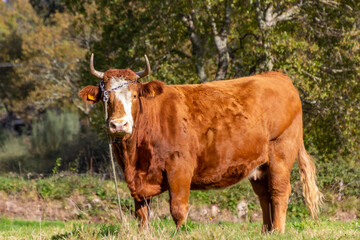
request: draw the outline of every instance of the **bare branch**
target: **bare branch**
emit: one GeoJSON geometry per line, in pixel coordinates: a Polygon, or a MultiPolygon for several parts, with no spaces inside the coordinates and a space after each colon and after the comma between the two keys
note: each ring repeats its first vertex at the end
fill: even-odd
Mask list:
{"type": "Polygon", "coordinates": [[[314,75],[302,69],[301,68],[301,72],[302,72],[306,75],[312,78],[317,82],[320,82],[321,80],[321,78],[317,77],[314,75]]]}
{"type": "Polygon", "coordinates": [[[275,18],[277,23],[278,22],[285,21],[293,19],[294,16],[298,13],[300,8],[298,7],[300,6],[295,6],[291,8],[290,8],[284,12],[283,12],[275,18]]]}
{"type": "Polygon", "coordinates": [[[180,50],[176,49],[169,50],[171,51],[169,52],[174,53],[182,57],[184,57],[190,59],[192,58],[190,55],[180,50]]]}
{"type": "Polygon", "coordinates": [[[210,4],[206,4],[206,9],[209,16],[212,29],[214,35],[217,36],[219,35],[218,32],[215,20],[212,14],[212,8],[210,4]]]}
{"type": "Polygon", "coordinates": [[[231,22],[231,15],[232,9],[231,5],[232,1],[231,0],[227,0],[226,2],[225,0],[225,9],[222,27],[221,28],[220,33],[219,33],[214,17],[212,13],[212,8],[210,4],[206,4],[206,9],[209,16],[210,22],[214,36],[214,39],[216,47],[217,48],[219,57],[218,62],[218,66],[216,75],[215,79],[217,80],[221,80],[225,79],[229,62],[229,52],[227,48],[227,37],[231,22]]]}
{"type": "Polygon", "coordinates": [[[257,16],[260,28],[260,29],[267,30],[272,28],[276,26],[279,22],[291,20],[292,19],[299,13],[300,9],[304,4],[301,0],[297,5],[296,5],[287,9],[286,11],[277,9],[274,12],[274,8],[272,3],[270,3],[265,7],[264,8],[260,2],[261,1],[255,1],[257,16]]]}
{"type": "Polygon", "coordinates": [[[203,62],[203,53],[202,40],[201,38],[196,31],[196,28],[194,22],[194,16],[190,14],[186,15],[188,16],[182,16],[181,20],[187,26],[190,37],[190,40],[192,44],[192,51],[196,61],[196,71],[199,77],[201,82],[206,82],[208,81],[203,62]]]}
{"type": "Polygon", "coordinates": [[[322,71],[323,70],[325,72],[330,72],[336,74],[336,73],[340,73],[353,71],[355,70],[351,68],[335,69],[330,68],[326,67],[323,67],[322,71]]]}
{"type": "Polygon", "coordinates": [[[83,106],[74,101],[72,101],[75,106],[82,112],[87,115],[89,114],[89,112],[90,108],[87,106],[83,107],[83,106]]]}
{"type": "Polygon", "coordinates": [[[333,7],[337,7],[341,4],[337,2],[336,1],[326,0],[325,0],[319,0],[319,2],[333,7]]]}
{"type": "Polygon", "coordinates": [[[227,2],[226,0],[226,5],[225,9],[223,25],[221,31],[222,36],[224,33],[227,36],[229,33],[229,31],[231,23],[231,18],[232,8],[231,3],[232,5],[232,0],[228,0],[227,2]]]}
{"type": "Polygon", "coordinates": [[[193,23],[191,15],[190,14],[186,16],[184,14],[184,17],[183,15],[181,19],[184,24],[185,22],[185,24],[188,28],[189,30],[194,31],[195,31],[194,23],[193,23]]]}
{"type": "Polygon", "coordinates": [[[264,20],[266,25],[269,26],[273,26],[273,25],[275,26],[276,24],[273,12],[273,4],[272,3],[268,4],[268,5],[264,11],[264,20]]]}

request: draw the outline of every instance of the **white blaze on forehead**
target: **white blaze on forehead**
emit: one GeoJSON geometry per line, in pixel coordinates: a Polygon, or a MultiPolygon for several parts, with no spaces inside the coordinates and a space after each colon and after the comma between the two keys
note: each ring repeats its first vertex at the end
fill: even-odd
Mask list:
{"type": "Polygon", "coordinates": [[[132,132],[133,124],[133,120],[132,113],[131,108],[132,110],[132,95],[130,91],[128,89],[128,84],[125,83],[129,82],[124,79],[126,78],[118,78],[112,77],[110,81],[110,85],[111,89],[113,89],[120,86],[120,85],[124,85],[118,89],[117,88],[114,92],[115,96],[115,99],[121,102],[125,111],[125,115],[118,119],[112,119],[115,120],[120,120],[128,122],[129,126],[129,128],[127,132],[130,133],[132,132]]]}

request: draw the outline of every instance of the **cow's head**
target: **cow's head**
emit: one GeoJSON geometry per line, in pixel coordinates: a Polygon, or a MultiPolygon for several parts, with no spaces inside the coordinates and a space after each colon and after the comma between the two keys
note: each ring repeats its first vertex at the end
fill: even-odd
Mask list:
{"type": "Polygon", "coordinates": [[[98,86],[88,86],[82,89],[79,93],[79,95],[86,103],[93,104],[104,99],[108,93],[107,109],[108,113],[107,126],[109,133],[114,136],[121,136],[125,134],[131,134],[134,129],[134,124],[140,108],[140,97],[153,97],[157,94],[161,93],[161,87],[157,81],[146,83],[140,83],[138,80],[143,77],[147,76],[151,71],[149,62],[145,54],[146,66],[145,70],[136,73],[129,69],[111,69],[104,72],[96,71],[93,65],[93,53],[90,60],[90,71],[92,75],[102,80],[98,86]]]}

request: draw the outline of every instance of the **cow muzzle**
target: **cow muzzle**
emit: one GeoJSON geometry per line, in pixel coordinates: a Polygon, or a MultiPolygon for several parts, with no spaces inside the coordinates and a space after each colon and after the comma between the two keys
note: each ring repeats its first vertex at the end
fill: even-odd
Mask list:
{"type": "Polygon", "coordinates": [[[115,120],[110,120],[109,123],[109,131],[113,134],[120,133],[118,134],[130,133],[131,129],[131,127],[128,121],[124,120],[121,120],[117,119],[115,120]]]}

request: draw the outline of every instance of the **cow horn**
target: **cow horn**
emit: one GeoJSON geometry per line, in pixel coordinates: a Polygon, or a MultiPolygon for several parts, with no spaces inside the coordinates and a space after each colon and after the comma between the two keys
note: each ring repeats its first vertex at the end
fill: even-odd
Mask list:
{"type": "Polygon", "coordinates": [[[93,65],[93,59],[94,55],[92,52],[90,62],[90,71],[92,75],[98,78],[103,79],[104,75],[104,73],[102,72],[100,72],[96,70],[95,69],[93,65]]]}
{"type": "Polygon", "coordinates": [[[146,55],[144,55],[146,63],[146,67],[145,70],[138,72],[136,72],[136,73],[138,77],[138,78],[142,78],[150,74],[151,70],[149,61],[146,55]]]}

